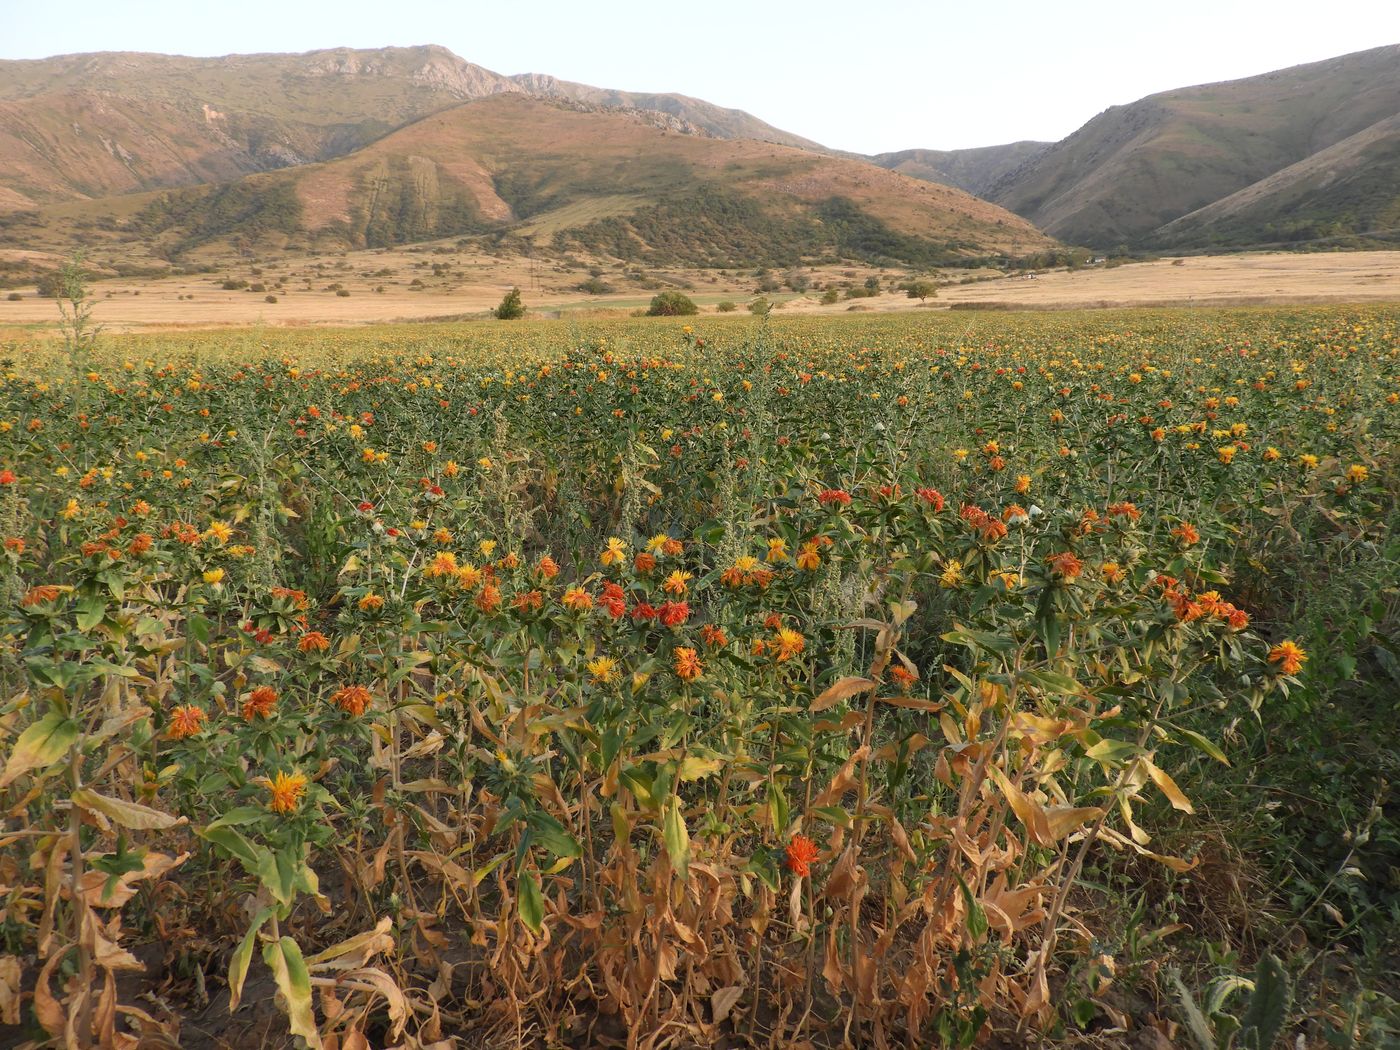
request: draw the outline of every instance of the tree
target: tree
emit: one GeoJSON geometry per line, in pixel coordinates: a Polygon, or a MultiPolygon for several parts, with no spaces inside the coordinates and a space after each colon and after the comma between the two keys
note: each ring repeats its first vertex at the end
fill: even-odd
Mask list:
{"type": "Polygon", "coordinates": [[[750,302],[748,306],[749,312],[756,316],[767,316],[772,309],[772,305],[766,297],[759,297],[750,302]]]}
{"type": "Polygon", "coordinates": [[[936,286],[933,282],[925,280],[913,280],[906,283],[905,287],[908,298],[912,299],[916,298],[922,301],[930,297],[936,297],[936,286]]]}
{"type": "Polygon", "coordinates": [[[519,287],[513,287],[504,297],[494,312],[496,319],[506,320],[520,319],[527,310],[523,304],[519,287]]]}
{"type": "Polygon", "coordinates": [[[695,303],[682,293],[675,291],[668,291],[656,295],[651,301],[647,314],[649,316],[688,316],[698,314],[698,309],[695,303]]]}

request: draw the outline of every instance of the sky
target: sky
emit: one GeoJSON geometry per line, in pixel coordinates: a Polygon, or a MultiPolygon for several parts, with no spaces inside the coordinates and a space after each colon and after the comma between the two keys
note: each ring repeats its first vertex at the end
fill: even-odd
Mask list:
{"type": "Polygon", "coordinates": [[[692,4],[538,0],[527,2],[336,0],[238,0],[232,4],[150,0],[68,0],[55,10],[29,0],[0,0],[0,58],[32,58],[102,49],[202,55],[439,43],[471,62],[505,74],[536,72],[618,90],[678,92],[751,112],[768,123],[831,147],[873,153],[917,147],[945,149],[1062,138],[1102,110],[1160,90],[1246,76],[1400,41],[1400,4],[1393,0],[1330,0],[1326,3],[1178,0],[1174,2],[1043,0],[924,0],[810,0],[804,3],[710,0],[692,4]]]}

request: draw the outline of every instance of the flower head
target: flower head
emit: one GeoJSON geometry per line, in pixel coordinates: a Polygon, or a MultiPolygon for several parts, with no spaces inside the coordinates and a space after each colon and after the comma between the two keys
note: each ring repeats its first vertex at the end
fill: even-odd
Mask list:
{"type": "Polygon", "coordinates": [[[1278,664],[1281,672],[1286,675],[1296,675],[1308,658],[1308,654],[1292,640],[1286,640],[1272,647],[1268,655],[1269,662],[1278,664]]]}
{"type": "Polygon", "coordinates": [[[799,878],[810,876],[810,866],[817,858],[819,854],[818,848],[812,840],[800,834],[793,836],[785,851],[785,867],[799,878]]]}
{"type": "Polygon", "coordinates": [[[275,813],[290,813],[296,809],[308,783],[308,777],[299,771],[289,774],[279,771],[267,786],[270,795],[269,808],[275,813]]]}
{"type": "Polygon", "coordinates": [[[172,739],[178,740],[192,736],[200,732],[207,721],[207,713],[200,707],[193,705],[182,705],[174,708],[171,712],[169,724],[169,734],[172,739]]]}

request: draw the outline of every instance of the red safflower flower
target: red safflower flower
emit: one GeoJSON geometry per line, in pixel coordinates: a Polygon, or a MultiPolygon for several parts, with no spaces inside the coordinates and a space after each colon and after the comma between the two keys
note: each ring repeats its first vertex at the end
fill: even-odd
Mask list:
{"type": "Polygon", "coordinates": [[[819,854],[818,848],[812,840],[800,834],[793,836],[785,851],[785,867],[799,878],[808,877],[810,873],[810,866],[817,858],[819,854]]]}
{"type": "Polygon", "coordinates": [[[10,469],[0,470],[0,485],[11,485],[16,483],[18,477],[10,469]]]}
{"type": "Polygon", "coordinates": [[[676,627],[684,624],[689,619],[691,609],[686,601],[666,601],[657,610],[657,615],[660,622],[667,627],[676,627]]]}
{"type": "Polygon", "coordinates": [[[824,489],[819,493],[818,498],[819,503],[824,506],[836,506],[840,507],[849,506],[852,501],[851,495],[843,489],[824,489]]]}
{"type": "Polygon", "coordinates": [[[626,609],[626,602],[625,595],[620,585],[614,582],[609,582],[604,585],[602,593],[598,601],[599,606],[613,619],[618,619],[625,615],[626,609]]]}

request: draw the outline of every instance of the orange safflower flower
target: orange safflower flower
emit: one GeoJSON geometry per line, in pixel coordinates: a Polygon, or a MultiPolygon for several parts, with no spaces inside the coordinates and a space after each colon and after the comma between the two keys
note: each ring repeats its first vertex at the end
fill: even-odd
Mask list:
{"type": "Polygon", "coordinates": [[[356,604],[361,611],[369,612],[378,611],[384,607],[385,601],[383,597],[377,594],[370,592],[361,597],[356,604]]]}
{"type": "Polygon", "coordinates": [[[306,631],[298,641],[298,648],[302,653],[323,652],[328,651],[330,647],[330,640],[322,633],[318,631],[306,631]]]}
{"type": "Polygon", "coordinates": [[[593,607],[594,601],[591,595],[581,587],[576,585],[567,588],[561,600],[564,606],[572,611],[579,612],[587,611],[593,607]]]}
{"type": "Polygon", "coordinates": [[[65,592],[64,588],[58,585],[38,585],[28,590],[21,600],[21,606],[26,607],[31,607],[56,600],[65,592]]]}
{"type": "Polygon", "coordinates": [[[708,647],[721,648],[728,645],[728,639],[724,629],[712,624],[705,624],[700,629],[701,638],[708,647]]]}
{"type": "Polygon", "coordinates": [[[329,700],[333,705],[354,716],[360,716],[371,706],[373,697],[368,688],[358,685],[343,686],[330,695],[329,700]]]}
{"type": "Polygon", "coordinates": [[[560,571],[558,564],[549,555],[543,555],[537,563],[537,571],[542,578],[547,580],[556,577],[560,571]]]}
{"type": "Polygon", "coordinates": [[[245,700],[242,706],[242,716],[245,721],[251,721],[256,718],[269,718],[276,705],[279,697],[277,690],[269,686],[260,686],[252,691],[245,700]]]}
{"type": "Polygon", "coordinates": [[[1198,530],[1188,522],[1183,522],[1171,530],[1171,535],[1179,540],[1183,546],[1191,546],[1199,542],[1200,538],[1198,530]]]}
{"type": "Polygon", "coordinates": [[[813,540],[801,545],[795,562],[798,569],[805,571],[812,571],[818,568],[821,562],[817,541],[813,540]]]}
{"type": "Polygon", "coordinates": [[[1081,561],[1071,552],[1066,551],[1050,556],[1046,560],[1055,576],[1066,581],[1075,580],[1082,572],[1083,566],[1081,561]]]}
{"type": "Polygon", "coordinates": [[[674,666],[676,675],[684,681],[691,681],[702,675],[703,669],[696,650],[689,647],[678,647],[674,653],[674,666]]]}
{"type": "Polygon", "coordinates": [[[207,720],[207,713],[196,705],[181,705],[172,709],[169,724],[169,735],[172,739],[179,740],[192,736],[200,732],[207,720]]]}
{"type": "Polygon", "coordinates": [[[785,867],[799,878],[810,876],[810,864],[817,860],[819,853],[818,847],[812,840],[802,835],[798,834],[793,836],[785,851],[785,867]]]}
{"type": "Polygon", "coordinates": [[[690,573],[678,569],[670,573],[663,585],[663,590],[667,593],[677,595],[683,595],[687,593],[688,583],[693,577],[690,573]]]}
{"type": "Polygon", "coordinates": [[[791,628],[782,627],[778,629],[771,643],[777,662],[784,662],[802,653],[805,649],[805,639],[802,634],[791,628]]]}
{"type": "Polygon", "coordinates": [[[475,600],[475,605],[481,611],[487,613],[493,612],[500,606],[502,598],[500,590],[495,584],[486,584],[475,600]]]}
{"type": "Polygon", "coordinates": [[[444,577],[455,577],[459,569],[455,553],[448,551],[443,551],[436,554],[423,571],[423,575],[430,580],[444,577]]]}
{"type": "Polygon", "coordinates": [[[640,574],[646,574],[655,569],[657,562],[655,555],[648,551],[642,551],[637,554],[634,559],[633,564],[634,571],[640,574]]]}
{"type": "Polygon", "coordinates": [[[267,786],[270,794],[269,807],[275,813],[290,813],[296,809],[308,783],[308,777],[299,771],[291,774],[279,771],[267,786]]]}
{"type": "Polygon", "coordinates": [[[1269,662],[1279,664],[1281,673],[1288,675],[1296,675],[1308,658],[1308,654],[1292,640],[1286,640],[1272,647],[1268,655],[1269,662]]]}

